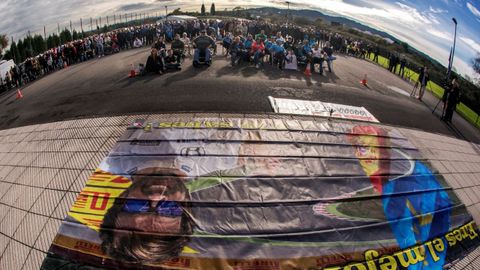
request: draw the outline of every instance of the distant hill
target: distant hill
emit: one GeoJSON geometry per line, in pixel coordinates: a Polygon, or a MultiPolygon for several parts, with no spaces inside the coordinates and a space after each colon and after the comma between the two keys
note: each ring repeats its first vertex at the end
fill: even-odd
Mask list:
{"type": "MultiPolygon", "coordinates": [[[[363,32],[368,32],[375,35],[392,40],[396,43],[400,44],[404,42],[386,32],[373,28],[369,26],[348,18],[340,16],[334,16],[325,14],[319,11],[314,10],[302,9],[299,10],[291,9],[290,12],[292,16],[297,16],[309,19],[309,20],[314,21],[319,18],[328,23],[334,22],[339,23],[351,28],[354,28],[363,32]]],[[[285,14],[286,10],[277,8],[269,7],[264,7],[258,8],[247,9],[248,11],[253,17],[268,14],[285,14]]],[[[413,51],[417,53],[436,65],[444,67],[443,65],[423,52],[409,45],[409,48],[413,51]]]]}
{"type": "MultiPolygon", "coordinates": [[[[309,19],[313,21],[319,18],[328,23],[335,22],[345,25],[352,28],[356,28],[362,31],[368,31],[374,35],[378,35],[385,38],[388,38],[398,43],[402,42],[390,34],[389,34],[358,22],[351,19],[339,16],[335,16],[327,15],[319,11],[303,9],[299,10],[290,10],[290,13],[294,16],[298,16],[303,17],[309,19]]],[[[253,8],[247,10],[254,16],[259,16],[263,14],[274,14],[285,13],[285,9],[274,8],[270,7],[263,7],[261,8],[253,8]]]]}

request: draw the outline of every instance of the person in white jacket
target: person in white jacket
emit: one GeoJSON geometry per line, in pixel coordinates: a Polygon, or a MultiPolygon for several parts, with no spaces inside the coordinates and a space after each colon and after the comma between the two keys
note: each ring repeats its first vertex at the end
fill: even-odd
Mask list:
{"type": "Polygon", "coordinates": [[[289,49],[285,58],[285,69],[288,70],[298,70],[298,65],[297,58],[295,54],[292,49],[289,49]]]}

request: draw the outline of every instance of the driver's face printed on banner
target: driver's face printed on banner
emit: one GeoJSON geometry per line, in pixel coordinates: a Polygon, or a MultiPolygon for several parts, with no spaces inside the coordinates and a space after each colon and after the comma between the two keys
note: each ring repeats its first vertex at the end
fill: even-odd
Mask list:
{"type": "Polygon", "coordinates": [[[176,234],[180,233],[182,215],[183,211],[178,202],[184,201],[186,197],[186,192],[178,188],[176,182],[173,178],[161,179],[157,177],[152,177],[144,176],[137,180],[143,181],[143,185],[138,185],[131,189],[123,207],[117,218],[117,228],[147,232],[151,232],[171,234],[176,234]]]}
{"type": "Polygon", "coordinates": [[[375,147],[378,143],[376,137],[372,136],[361,136],[358,141],[361,146],[357,146],[355,154],[357,158],[359,158],[360,163],[366,174],[369,176],[373,175],[379,171],[380,167],[379,163],[380,153],[379,148],[375,147]]]}

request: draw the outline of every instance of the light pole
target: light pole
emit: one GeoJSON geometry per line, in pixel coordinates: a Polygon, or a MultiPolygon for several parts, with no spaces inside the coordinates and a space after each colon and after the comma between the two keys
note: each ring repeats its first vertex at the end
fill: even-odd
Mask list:
{"type": "Polygon", "coordinates": [[[166,13],[165,18],[167,18],[168,12],[168,7],[169,6],[165,5],[165,15],[166,13]]]}
{"type": "Polygon", "coordinates": [[[290,11],[289,10],[290,2],[288,1],[286,1],[287,7],[287,13],[286,18],[287,16],[286,21],[287,26],[288,28],[289,19],[289,15],[290,11]]]}
{"type": "Polygon", "coordinates": [[[458,24],[456,19],[453,16],[452,20],[454,23],[455,24],[454,39],[453,50],[452,48],[451,56],[449,60],[449,65],[447,77],[447,82],[450,78],[451,72],[453,66],[453,62],[455,51],[456,42],[457,24],[458,24]]]}

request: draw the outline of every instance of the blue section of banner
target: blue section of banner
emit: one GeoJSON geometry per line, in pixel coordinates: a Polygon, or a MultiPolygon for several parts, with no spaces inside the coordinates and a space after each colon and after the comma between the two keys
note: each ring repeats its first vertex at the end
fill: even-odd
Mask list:
{"type": "MultiPolygon", "coordinates": [[[[450,228],[450,208],[452,204],[447,194],[429,169],[423,164],[417,161],[414,166],[413,175],[397,178],[386,183],[383,188],[383,206],[385,214],[390,223],[392,229],[400,248],[405,249],[425,242],[448,232],[450,228]],[[431,190],[427,192],[414,193],[419,190],[431,190]],[[422,179],[416,179],[417,175],[422,175],[422,179]]],[[[433,261],[431,256],[427,252],[427,257],[424,264],[413,265],[409,267],[410,270],[421,269],[442,269],[447,251],[445,250],[439,254],[440,260],[433,261]]]]}

